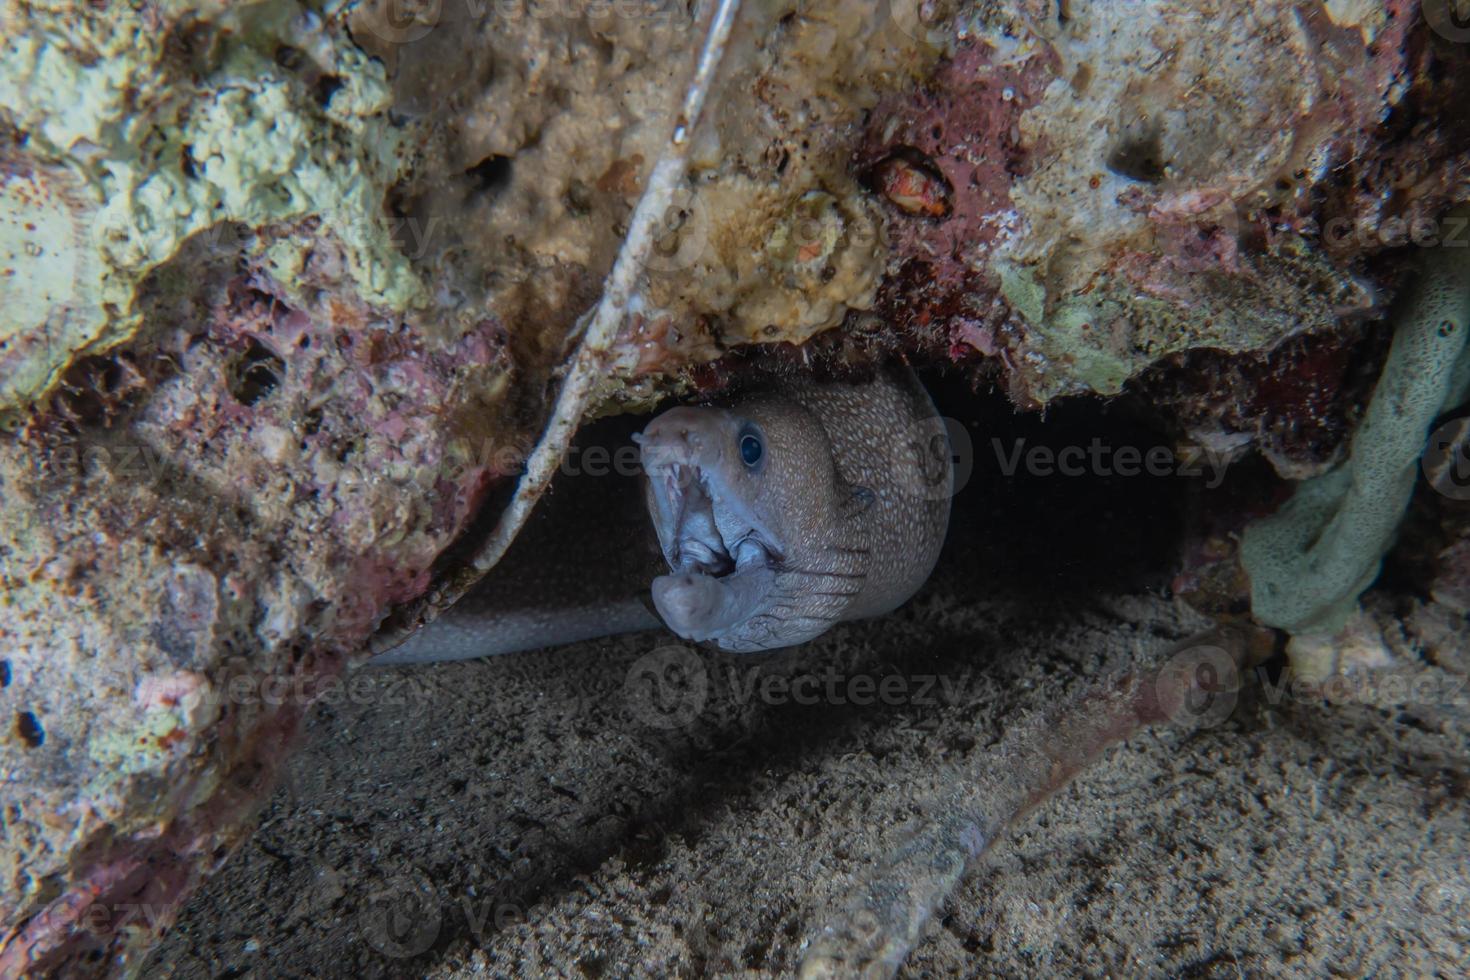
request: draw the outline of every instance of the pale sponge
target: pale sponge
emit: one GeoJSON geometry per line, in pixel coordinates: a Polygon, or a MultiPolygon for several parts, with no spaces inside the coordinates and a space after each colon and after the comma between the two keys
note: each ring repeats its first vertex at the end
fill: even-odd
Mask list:
{"type": "Polygon", "coordinates": [[[1347,623],[1360,595],[1375,579],[1412,493],[1428,428],[1438,414],[1462,401],[1470,384],[1470,361],[1464,349],[1470,329],[1470,246],[1462,238],[1426,251],[1421,269],[1396,314],[1397,328],[1388,358],[1363,419],[1352,440],[1349,458],[1324,475],[1301,483],[1291,500],[1276,513],[1247,527],[1240,554],[1251,581],[1253,615],[1259,622],[1297,634],[1335,633],[1347,623]]]}

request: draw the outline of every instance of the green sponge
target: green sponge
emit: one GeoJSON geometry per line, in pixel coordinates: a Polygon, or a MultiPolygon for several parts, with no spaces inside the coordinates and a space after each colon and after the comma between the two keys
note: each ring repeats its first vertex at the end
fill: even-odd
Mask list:
{"type": "Polygon", "coordinates": [[[1352,441],[1349,458],[1324,475],[1301,483],[1292,499],[1276,513],[1247,527],[1240,554],[1251,581],[1253,615],[1259,622],[1297,634],[1338,632],[1356,608],[1358,597],[1375,579],[1411,496],[1428,428],[1437,415],[1462,401],[1470,387],[1470,354],[1465,346],[1470,329],[1470,246],[1445,244],[1426,253],[1424,264],[1396,318],[1398,325],[1389,356],[1366,413],[1352,441]]]}

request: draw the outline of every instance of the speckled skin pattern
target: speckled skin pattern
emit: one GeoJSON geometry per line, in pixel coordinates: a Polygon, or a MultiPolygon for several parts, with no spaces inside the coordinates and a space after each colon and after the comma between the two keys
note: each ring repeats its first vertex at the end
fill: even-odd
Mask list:
{"type": "Polygon", "coordinates": [[[638,437],[647,478],[647,515],[637,514],[637,486],[624,476],[562,480],[504,562],[446,615],[373,662],[380,664],[420,663],[496,655],[667,625],[681,636],[739,653],[804,643],[838,622],[884,614],[906,601],[929,577],[947,529],[953,478],[947,437],[927,392],[907,369],[885,371],[863,384],[779,381],[763,384],[724,407],[679,407],[663,412],[638,437]],[[752,471],[738,458],[738,438],[752,424],[765,440],[762,466],[752,471]],[[668,492],[654,492],[670,478],[691,501],[681,510],[668,492]],[[672,572],[653,579],[658,549],[672,572]],[[647,608],[650,577],[657,616],[647,608]]]}
{"type": "Polygon", "coordinates": [[[949,444],[930,398],[910,371],[889,370],[867,383],[783,384],[724,408],[678,408],[660,415],[641,435],[650,513],[672,573],[653,581],[653,602],[667,625],[686,640],[712,641],[724,651],[745,652],[779,648],[810,640],[837,622],[884,614],[904,602],[924,583],[934,565],[947,527],[953,478],[949,444]],[[761,440],[761,457],[754,466],[741,457],[742,439],[753,436],[761,440]]]}

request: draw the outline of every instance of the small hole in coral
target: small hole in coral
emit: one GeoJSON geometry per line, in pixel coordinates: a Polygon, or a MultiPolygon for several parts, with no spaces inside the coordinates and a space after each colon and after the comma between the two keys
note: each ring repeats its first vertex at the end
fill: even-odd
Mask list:
{"type": "Polygon", "coordinates": [[[12,669],[9,660],[0,660],[0,688],[8,687],[12,680],[12,669]]]}
{"type": "Polygon", "coordinates": [[[481,194],[494,195],[509,185],[511,178],[511,157],[493,154],[465,171],[465,175],[473,180],[473,192],[481,194]]]}
{"type": "Polygon", "coordinates": [[[414,203],[407,189],[404,184],[400,183],[390,188],[385,195],[384,205],[390,216],[401,219],[406,217],[414,210],[414,203]]]}
{"type": "Polygon", "coordinates": [[[21,740],[30,748],[37,748],[44,744],[45,738],[44,730],[33,712],[19,712],[16,717],[16,731],[21,740]]]}
{"type": "Polygon", "coordinates": [[[564,205],[571,214],[578,217],[586,216],[592,209],[594,202],[591,188],[582,180],[572,179],[563,198],[564,205]]]}
{"type": "Polygon", "coordinates": [[[231,393],[242,405],[252,406],[271,393],[278,385],[285,372],[285,364],[280,358],[257,341],[252,340],[250,346],[235,364],[232,378],[231,393]]]}
{"type": "Polygon", "coordinates": [[[75,362],[62,378],[61,389],[52,405],[64,418],[78,425],[110,425],[130,404],[134,396],[148,387],[148,380],[130,356],[124,353],[87,357],[75,362]]]}
{"type": "Polygon", "coordinates": [[[306,59],[304,53],[298,48],[283,44],[275,48],[274,59],[277,64],[288,71],[295,71],[302,67],[306,59]]]}
{"type": "Polygon", "coordinates": [[[1160,130],[1145,124],[1130,129],[1109,155],[1106,161],[1107,169],[1119,175],[1134,180],[1149,183],[1158,183],[1164,179],[1167,162],[1164,158],[1160,130]]]}
{"type": "Polygon", "coordinates": [[[329,104],[334,94],[345,84],[341,77],[334,75],[325,75],[316,81],[314,88],[314,95],[318,104],[324,108],[329,104]]]}

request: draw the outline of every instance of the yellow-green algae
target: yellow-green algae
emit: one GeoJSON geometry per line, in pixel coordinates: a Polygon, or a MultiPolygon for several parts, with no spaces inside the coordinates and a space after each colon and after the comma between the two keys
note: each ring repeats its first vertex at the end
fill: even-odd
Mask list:
{"type": "Polygon", "coordinates": [[[1086,291],[1057,297],[1050,295],[1035,266],[1001,257],[994,264],[1003,297],[1028,325],[1028,345],[1037,357],[1029,392],[1040,402],[1083,391],[1106,395],[1118,395],[1132,377],[1162,358],[1187,349],[1205,347],[1234,352],[1267,349],[1294,333],[1328,329],[1336,324],[1335,306],[1350,308],[1361,303],[1352,283],[1341,278],[1323,256],[1308,249],[1300,238],[1283,234],[1281,243],[1255,259],[1249,274],[1234,275],[1210,269],[1195,274],[1204,285],[1192,295],[1190,307],[1155,296],[1114,274],[1099,271],[1086,291]]]}
{"type": "Polygon", "coordinates": [[[76,194],[21,195],[9,177],[0,198],[0,250],[12,272],[0,287],[9,313],[0,327],[0,414],[42,398],[73,357],[124,342],[141,324],[133,298],[139,282],[194,234],[238,222],[263,232],[249,247],[263,253],[288,290],[312,238],[287,224],[315,217],[315,234],[337,237],[346,245],[347,270],[364,300],[399,311],[422,303],[424,287],[394,244],[383,210],[384,191],[397,179],[402,142],[385,115],[392,98],[382,66],[321,24],[348,6],[341,0],[311,6],[283,0],[232,8],[222,3],[89,4],[9,1],[0,16],[6,39],[0,49],[0,124],[25,136],[20,171],[32,169],[76,185],[76,194]],[[274,55],[283,43],[302,51],[318,72],[340,84],[323,106],[306,82],[291,75],[274,55]],[[58,251],[48,262],[33,254],[41,244],[58,251]],[[180,64],[179,46],[190,49],[188,64],[180,64]]]}

